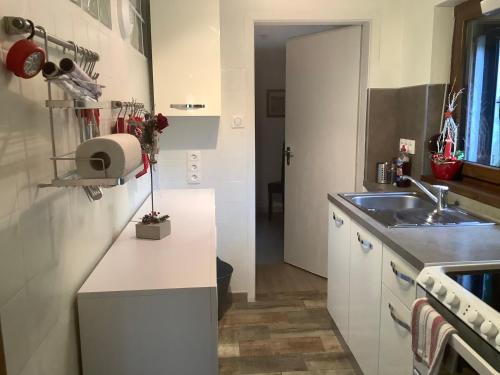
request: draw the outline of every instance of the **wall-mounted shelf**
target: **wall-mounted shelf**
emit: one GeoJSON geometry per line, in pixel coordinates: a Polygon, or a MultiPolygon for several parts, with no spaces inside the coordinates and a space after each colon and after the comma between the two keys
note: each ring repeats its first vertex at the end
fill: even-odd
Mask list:
{"type": "Polygon", "coordinates": [[[71,100],[46,100],[46,107],[50,108],[59,109],[100,109],[107,108],[100,102],[93,101],[87,100],[77,99],[71,100]]]}
{"type": "MultiPolygon", "coordinates": [[[[144,104],[134,101],[130,102],[116,101],[106,101],[100,102],[92,100],[80,99],[52,100],[51,81],[63,80],[63,78],[52,78],[46,80],[48,87],[48,99],[45,104],[49,112],[49,121],[52,147],[52,151],[53,177],[51,183],[40,183],[39,188],[60,187],[82,187],[90,200],[98,200],[103,196],[100,187],[110,187],[122,185],[128,181],[135,174],[131,173],[127,176],[116,178],[107,178],[104,171],[102,178],[89,179],[80,177],[75,170],[60,176],[58,170],[58,161],[75,162],[74,152],[58,156],[54,125],[53,110],[75,110],[80,130],[80,143],[99,135],[99,121],[95,119],[95,113],[92,113],[93,120],[87,124],[87,116],[83,110],[116,109],[125,109],[125,114],[129,108],[136,112],[144,109],[144,104]]],[[[43,26],[36,25],[30,20],[19,17],[3,17],[3,26],[8,35],[21,35],[30,33],[43,39],[46,60],[50,62],[49,53],[49,43],[63,47],[63,53],[72,53],[74,62],[78,64],[83,71],[90,79],[83,83],[105,87],[96,82],[98,74],[93,74],[93,70],[97,61],[99,61],[99,54],[91,50],[81,46],[71,41],[66,41],[48,33],[43,26]]],[[[99,158],[88,158],[103,164],[103,172],[105,161],[99,158]]],[[[73,81],[78,79],[78,77],[72,77],[73,81]]]]}
{"type": "Polygon", "coordinates": [[[52,180],[52,182],[47,184],[39,184],[39,187],[43,188],[52,187],[90,187],[95,186],[108,187],[112,187],[116,186],[123,185],[129,180],[133,173],[127,176],[119,178],[110,178],[88,179],[79,178],[75,171],[67,175],[67,176],[52,180]]]}

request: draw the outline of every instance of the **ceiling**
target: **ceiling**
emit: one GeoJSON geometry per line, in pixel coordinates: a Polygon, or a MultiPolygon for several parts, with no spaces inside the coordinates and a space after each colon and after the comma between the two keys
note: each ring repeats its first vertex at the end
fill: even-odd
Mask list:
{"type": "Polygon", "coordinates": [[[299,36],[316,33],[327,30],[333,29],[339,26],[327,25],[255,25],[255,48],[284,48],[288,39],[299,36]]]}

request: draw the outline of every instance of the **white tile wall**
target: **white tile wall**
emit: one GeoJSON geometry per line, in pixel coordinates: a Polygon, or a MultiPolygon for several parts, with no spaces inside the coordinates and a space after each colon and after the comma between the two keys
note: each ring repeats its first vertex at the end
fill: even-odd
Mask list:
{"type": "MultiPolygon", "coordinates": [[[[403,82],[402,65],[403,20],[406,8],[414,0],[354,0],[298,0],[293,2],[282,0],[220,0],[221,30],[222,98],[222,115],[217,126],[207,119],[197,119],[196,124],[181,124],[177,119],[172,119],[173,126],[166,133],[159,167],[162,173],[161,186],[189,188],[185,182],[184,151],[190,149],[201,149],[203,154],[203,181],[200,187],[210,187],[216,190],[218,234],[218,254],[235,267],[232,284],[233,291],[245,291],[253,298],[255,283],[254,215],[255,207],[255,140],[253,56],[252,46],[253,30],[248,28],[252,21],[262,21],[275,22],[279,20],[287,20],[291,23],[314,21],[319,22],[336,22],[369,21],[371,29],[369,46],[370,52],[369,77],[370,87],[401,87],[403,82]],[[231,129],[232,115],[245,116],[245,129],[231,129]]],[[[436,29],[423,37],[418,45],[432,46],[434,34],[451,32],[448,30],[436,29]]],[[[405,69],[412,72],[412,66],[427,63],[428,55],[424,54],[413,60],[405,69]]],[[[424,0],[418,4],[428,12],[442,0],[424,0]]],[[[429,67],[416,77],[411,77],[413,81],[427,83],[429,67]]],[[[448,80],[445,68],[439,78],[448,80]]],[[[446,65],[448,61],[438,59],[437,63],[446,65]]],[[[420,32],[418,27],[407,32],[420,32]]]]}
{"type": "MultiPolygon", "coordinates": [[[[22,80],[5,71],[3,61],[0,65],[0,189],[0,307],[0,315],[9,375],[66,375],[79,373],[75,293],[148,193],[148,178],[132,181],[124,186],[104,190],[104,199],[90,204],[82,189],[39,189],[37,185],[51,179],[50,146],[48,112],[44,106],[47,88],[41,75],[29,80],[22,80]]],[[[99,81],[105,85],[103,100],[136,98],[150,105],[147,60],[119,37],[116,13],[116,0],[111,1],[113,13],[113,32],[106,28],[68,0],[0,0],[0,16],[13,15],[25,16],[44,26],[49,32],[96,50],[102,57],[96,68],[101,75],[99,81]]],[[[77,133],[73,114],[68,111],[56,111],[55,115],[59,154],[73,150],[77,143],[77,133]]],[[[4,61],[8,49],[15,39],[4,34],[2,28],[0,32],[0,58],[4,61]]],[[[107,133],[113,121],[113,114],[109,111],[101,111],[102,132],[107,133]]],[[[56,62],[61,54],[56,49],[49,52],[56,62]]],[[[63,94],[56,88],[53,93],[56,98],[62,98],[63,94]]]]}

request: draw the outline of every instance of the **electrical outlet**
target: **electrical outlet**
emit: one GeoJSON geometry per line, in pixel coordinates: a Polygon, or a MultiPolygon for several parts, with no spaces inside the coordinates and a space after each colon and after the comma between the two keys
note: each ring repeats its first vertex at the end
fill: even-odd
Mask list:
{"type": "Polygon", "coordinates": [[[199,151],[192,150],[187,152],[187,165],[186,163],[187,171],[187,184],[201,184],[201,152],[199,151]]]}
{"type": "Polygon", "coordinates": [[[415,154],[415,140],[404,139],[400,139],[399,150],[404,146],[409,154],[415,154]]]}
{"type": "Polygon", "coordinates": [[[201,182],[201,174],[196,172],[194,172],[188,174],[188,183],[191,184],[200,184],[201,182]]]}
{"type": "Polygon", "coordinates": [[[200,161],[201,159],[201,151],[195,150],[191,150],[187,152],[187,155],[188,161],[200,161]]]}

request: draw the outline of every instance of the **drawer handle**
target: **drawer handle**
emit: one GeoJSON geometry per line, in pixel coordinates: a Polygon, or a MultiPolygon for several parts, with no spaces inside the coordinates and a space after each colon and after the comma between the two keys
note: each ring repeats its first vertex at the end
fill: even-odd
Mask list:
{"type": "Polygon", "coordinates": [[[202,109],[206,107],[205,104],[172,104],[171,103],[170,108],[174,109],[183,110],[191,110],[202,109]]]}
{"type": "Polygon", "coordinates": [[[343,219],[339,218],[336,217],[335,213],[333,213],[333,219],[337,227],[339,227],[343,225],[344,223],[343,219]]]}
{"type": "Polygon", "coordinates": [[[393,272],[396,276],[398,278],[410,284],[410,285],[414,285],[416,281],[409,276],[399,271],[398,270],[394,262],[391,261],[390,264],[393,272]]]}
{"type": "Polygon", "coordinates": [[[373,248],[373,246],[369,241],[365,240],[362,239],[360,234],[361,233],[357,232],[357,237],[358,241],[365,250],[372,250],[373,248]]]}
{"type": "Polygon", "coordinates": [[[390,315],[393,321],[401,327],[408,331],[409,332],[411,332],[411,329],[409,325],[398,317],[393,306],[390,303],[388,304],[390,315]]]}

